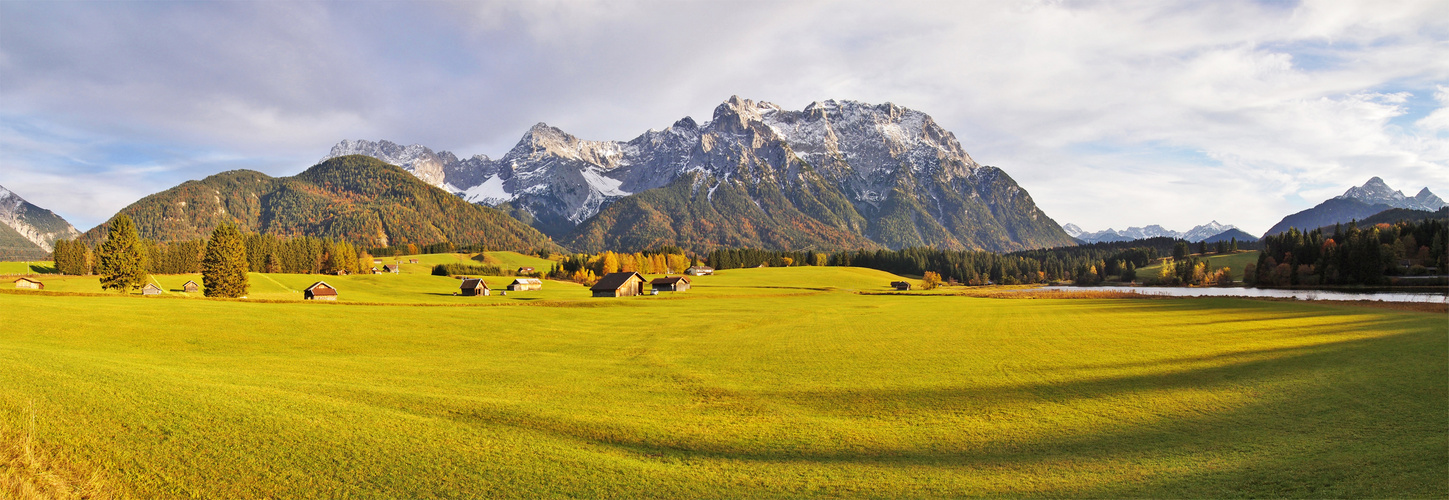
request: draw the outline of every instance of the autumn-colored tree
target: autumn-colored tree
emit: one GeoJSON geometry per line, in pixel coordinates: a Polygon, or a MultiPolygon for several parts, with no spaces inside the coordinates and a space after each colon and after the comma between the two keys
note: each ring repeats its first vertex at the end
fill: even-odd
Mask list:
{"type": "Polygon", "coordinates": [[[921,287],[924,290],[931,290],[939,287],[942,283],[941,277],[938,273],[930,271],[926,271],[923,276],[921,287]]]}

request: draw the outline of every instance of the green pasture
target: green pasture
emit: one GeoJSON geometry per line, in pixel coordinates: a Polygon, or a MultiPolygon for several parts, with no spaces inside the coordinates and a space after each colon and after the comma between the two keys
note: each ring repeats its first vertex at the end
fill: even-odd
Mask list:
{"type": "Polygon", "coordinates": [[[53,262],[49,261],[19,262],[4,261],[6,262],[0,262],[0,275],[18,275],[45,274],[57,272],[53,262]]]}
{"type": "MultiPolygon", "coordinates": [[[[0,441],[14,442],[34,415],[36,446],[100,476],[120,494],[141,498],[399,498],[598,497],[630,498],[1056,496],[1060,497],[1443,497],[1449,494],[1449,345],[1445,315],[1328,304],[1237,299],[1019,300],[923,295],[860,295],[850,290],[883,289],[888,274],[856,268],[735,269],[697,279],[697,289],[670,297],[538,301],[535,307],[432,307],[160,299],[0,292],[4,324],[24,324],[0,334],[0,441]]],[[[428,295],[451,278],[405,275],[343,277],[342,294],[446,303],[462,297],[428,295]]],[[[264,290],[253,275],[253,296],[287,293],[317,277],[267,274],[279,284],[264,290]]],[[[550,281],[544,291],[587,292],[550,281]]]]}
{"type": "MultiPolygon", "coordinates": [[[[1196,255],[1199,259],[1208,263],[1208,269],[1218,269],[1225,266],[1230,268],[1230,273],[1234,281],[1243,281],[1246,264],[1256,264],[1259,251],[1241,251],[1237,253],[1206,255],[1208,256],[1196,255]]],[[[1158,263],[1135,270],[1139,281],[1157,277],[1161,271],[1162,264],[1158,263]]]]}

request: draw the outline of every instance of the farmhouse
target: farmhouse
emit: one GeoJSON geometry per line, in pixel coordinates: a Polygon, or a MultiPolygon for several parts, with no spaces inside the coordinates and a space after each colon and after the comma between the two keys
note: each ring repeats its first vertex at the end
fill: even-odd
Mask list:
{"type": "Polygon", "coordinates": [[[645,279],[636,272],[619,272],[605,275],[590,289],[593,297],[615,297],[636,296],[642,294],[645,279]]]}
{"type": "Polygon", "coordinates": [[[541,290],[542,286],[542,283],[540,279],[532,278],[517,278],[507,286],[507,290],[512,291],[532,291],[541,290]]]}
{"type": "Polygon", "coordinates": [[[147,283],[142,289],[143,295],[158,295],[163,292],[162,288],[154,283],[147,283]]]}
{"type": "Polygon", "coordinates": [[[462,296],[487,296],[491,294],[491,290],[482,279],[467,278],[463,280],[460,288],[462,296]]]}
{"type": "Polygon", "coordinates": [[[336,289],[322,281],[318,281],[308,287],[304,291],[304,300],[322,300],[333,301],[337,300],[338,294],[336,289]]]}
{"type": "Polygon", "coordinates": [[[651,286],[654,291],[666,291],[677,292],[687,291],[690,287],[690,282],[685,276],[678,276],[676,277],[669,277],[657,278],[651,281],[651,286]]]}
{"type": "Polygon", "coordinates": [[[527,274],[536,272],[534,267],[519,267],[516,272],[519,274],[527,274]]]}
{"type": "Polygon", "coordinates": [[[694,276],[711,275],[714,273],[714,269],[712,267],[704,266],[693,266],[685,269],[685,274],[694,276]]]}
{"type": "Polygon", "coordinates": [[[200,286],[194,280],[190,280],[183,284],[182,288],[184,292],[190,293],[194,293],[198,291],[200,286]]]}
{"type": "Polygon", "coordinates": [[[28,289],[43,290],[44,286],[42,282],[28,278],[23,278],[23,277],[14,281],[16,289],[28,289]]]}
{"type": "Polygon", "coordinates": [[[891,286],[898,290],[905,291],[911,289],[911,285],[909,282],[901,281],[895,281],[891,282],[891,286]]]}

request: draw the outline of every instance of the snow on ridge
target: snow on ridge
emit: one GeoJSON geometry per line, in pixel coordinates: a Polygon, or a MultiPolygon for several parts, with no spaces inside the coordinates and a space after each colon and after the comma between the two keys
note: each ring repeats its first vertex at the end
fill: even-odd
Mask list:
{"type": "Polygon", "coordinates": [[[605,196],[616,197],[628,196],[633,193],[621,190],[622,181],[604,176],[595,168],[586,168],[580,171],[580,172],[592,190],[605,196]]]}
{"type": "Polygon", "coordinates": [[[504,186],[504,181],[499,175],[495,174],[482,183],[462,191],[458,194],[465,200],[472,203],[482,203],[490,205],[494,205],[513,200],[517,196],[508,192],[504,186]]]}

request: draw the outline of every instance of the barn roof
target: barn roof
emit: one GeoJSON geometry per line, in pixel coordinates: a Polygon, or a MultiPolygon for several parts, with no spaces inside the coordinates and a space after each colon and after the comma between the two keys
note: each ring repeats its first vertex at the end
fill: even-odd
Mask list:
{"type": "Polygon", "coordinates": [[[707,266],[692,266],[687,270],[706,270],[711,271],[715,270],[711,267],[707,266]]]}
{"type": "Polygon", "coordinates": [[[200,285],[193,280],[188,280],[187,282],[183,284],[183,286],[190,285],[197,285],[199,286],[200,285]]]}
{"type": "Polygon", "coordinates": [[[594,285],[590,289],[594,291],[601,291],[616,290],[623,286],[631,280],[637,280],[644,283],[644,278],[635,272],[619,272],[607,274],[603,277],[594,285]]]}
{"type": "Polygon", "coordinates": [[[490,289],[483,280],[470,278],[468,279],[464,279],[461,284],[460,289],[475,289],[479,288],[486,289],[490,289]]]}
{"type": "Polygon", "coordinates": [[[513,284],[541,284],[541,280],[534,278],[518,278],[513,281],[513,284]]]}
{"type": "Polygon", "coordinates": [[[162,290],[162,288],[154,283],[146,283],[143,287],[143,289],[151,289],[162,290]]]}
{"type": "Polygon", "coordinates": [[[13,283],[18,283],[22,281],[28,282],[31,283],[40,284],[41,282],[33,279],[22,277],[23,278],[16,279],[13,283]]]}
{"type": "Polygon", "coordinates": [[[676,284],[680,282],[683,282],[687,284],[691,282],[686,277],[680,276],[668,277],[657,278],[651,281],[651,285],[665,285],[676,284]]]}
{"type": "Polygon", "coordinates": [[[305,289],[305,290],[313,293],[313,295],[337,295],[336,289],[322,281],[318,281],[305,289]]]}

